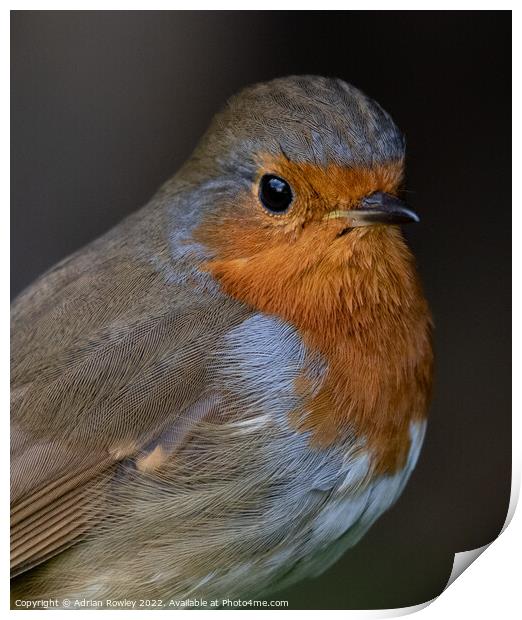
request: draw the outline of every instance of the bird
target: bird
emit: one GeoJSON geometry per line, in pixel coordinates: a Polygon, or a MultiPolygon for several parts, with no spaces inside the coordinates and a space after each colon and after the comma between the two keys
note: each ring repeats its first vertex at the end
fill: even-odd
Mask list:
{"type": "Polygon", "coordinates": [[[97,239],[49,269],[13,301],[11,316],[11,565],[13,595],[23,601],[48,598],[105,601],[145,598],[160,606],[194,597],[204,600],[268,596],[303,579],[317,577],[362,538],[376,520],[395,503],[415,467],[425,435],[433,375],[432,318],[412,254],[403,237],[401,225],[419,222],[419,217],[404,201],[405,138],[388,113],[375,101],[340,78],[296,74],[249,86],[227,100],[186,162],[145,205],[97,239]]]}

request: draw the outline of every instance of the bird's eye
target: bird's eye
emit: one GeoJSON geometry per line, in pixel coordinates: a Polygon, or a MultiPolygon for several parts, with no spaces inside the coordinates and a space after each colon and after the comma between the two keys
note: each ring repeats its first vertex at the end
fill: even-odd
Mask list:
{"type": "Polygon", "coordinates": [[[290,185],[283,179],[274,175],[267,174],[261,178],[259,192],[259,198],[266,209],[272,213],[281,214],[287,211],[293,199],[293,194],[290,185]]]}

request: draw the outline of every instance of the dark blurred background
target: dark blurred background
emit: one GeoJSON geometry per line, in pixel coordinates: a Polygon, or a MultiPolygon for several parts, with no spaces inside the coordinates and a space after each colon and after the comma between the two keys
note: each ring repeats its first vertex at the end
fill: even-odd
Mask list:
{"type": "Polygon", "coordinates": [[[407,230],[434,314],[437,363],[436,387],[427,439],[417,468],[401,499],[343,559],[321,577],[274,596],[297,608],[372,608],[414,605],[436,596],[447,583],[455,552],[479,547],[493,540],[503,525],[509,500],[511,453],[510,357],[511,207],[511,12],[22,12],[11,12],[12,86],[12,291],[14,295],[52,264],[99,235],[145,202],[188,156],[214,113],[230,95],[247,84],[289,74],[309,73],[341,77],[365,91],[389,111],[407,136],[410,201],[422,216],[422,224],[407,230]]]}

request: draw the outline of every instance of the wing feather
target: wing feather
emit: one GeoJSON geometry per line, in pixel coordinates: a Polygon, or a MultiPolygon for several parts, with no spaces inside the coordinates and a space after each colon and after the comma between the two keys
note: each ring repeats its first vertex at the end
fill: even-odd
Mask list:
{"type": "Polygon", "coordinates": [[[190,420],[180,418],[203,398],[208,379],[208,352],[228,327],[244,319],[246,309],[204,288],[196,289],[183,272],[188,268],[171,264],[164,233],[162,210],[148,206],[99,240],[57,266],[37,281],[14,302],[12,312],[12,381],[11,402],[12,436],[11,477],[12,568],[15,575],[29,569],[78,541],[103,517],[104,493],[110,493],[110,480],[119,462],[138,455],[168,428],[171,434],[178,424],[185,429],[190,420]]]}

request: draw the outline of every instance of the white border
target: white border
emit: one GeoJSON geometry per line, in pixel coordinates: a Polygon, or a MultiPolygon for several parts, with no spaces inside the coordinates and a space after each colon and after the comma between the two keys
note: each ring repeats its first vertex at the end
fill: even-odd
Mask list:
{"type": "MultiPolygon", "coordinates": [[[[424,618],[467,617],[471,615],[475,618],[510,617],[518,606],[519,572],[516,553],[522,548],[522,518],[519,510],[512,514],[520,486],[522,436],[520,418],[522,411],[520,391],[513,390],[513,484],[511,513],[512,521],[498,539],[439,597],[421,612],[424,618]]],[[[9,189],[10,185],[9,160],[9,12],[3,9],[0,24],[0,43],[3,52],[0,56],[0,69],[5,92],[1,102],[3,125],[0,175],[5,192],[6,205],[2,212],[4,225],[0,228],[1,276],[6,302],[2,307],[3,330],[1,334],[3,355],[1,359],[3,404],[6,410],[2,419],[4,448],[1,456],[4,473],[9,469],[8,395],[9,357],[8,327],[9,323],[8,299],[9,273],[9,189]]],[[[109,3],[111,9],[133,10],[145,8],[149,10],[198,9],[335,9],[339,10],[374,9],[419,9],[418,2],[371,2],[350,2],[349,7],[343,2],[323,1],[320,6],[307,0],[283,1],[266,0],[246,6],[244,2],[150,2],[146,8],[140,3],[129,0],[109,3]]],[[[513,244],[513,342],[515,351],[513,369],[514,387],[521,384],[519,351],[522,343],[522,328],[518,320],[521,316],[521,292],[517,275],[522,264],[522,244],[513,244]]],[[[465,2],[439,2],[423,9],[455,9],[489,10],[512,9],[514,3],[501,2],[491,3],[476,0],[465,2]]],[[[520,32],[520,21],[516,10],[513,15],[514,35],[514,62],[513,109],[520,109],[520,82],[514,77],[520,70],[520,45],[517,36],[520,32]]],[[[355,618],[378,618],[401,614],[400,610],[367,611],[322,611],[332,617],[355,618]]],[[[50,5],[42,2],[17,3],[16,10],[60,10],[77,8],[71,2],[55,2],[50,5]]],[[[1,580],[2,602],[6,610],[9,598],[9,573],[6,560],[1,580]]],[[[513,231],[520,231],[522,222],[522,215],[518,204],[513,213],[513,231]]],[[[4,531],[8,532],[7,499],[9,493],[7,475],[3,475],[6,526],[4,531]]],[[[520,123],[517,116],[514,120],[514,144],[520,144],[520,123]]],[[[253,613],[263,614],[269,611],[234,611],[234,618],[249,617],[253,613]]],[[[93,3],[79,8],[92,10],[108,8],[106,3],[93,3]]],[[[317,617],[318,611],[290,611],[301,617],[317,617]]],[[[229,611],[190,611],[197,617],[202,614],[227,614],[229,611]]],[[[9,552],[7,534],[2,540],[3,557],[7,559],[9,552]]],[[[514,170],[520,171],[520,156],[517,149],[514,153],[514,170]]],[[[507,205],[492,205],[492,211],[498,210],[506,218],[507,205]]],[[[157,617],[157,612],[144,611],[132,617],[157,617]]],[[[52,616],[58,612],[61,619],[71,617],[68,612],[47,611],[52,616]]],[[[419,607],[401,610],[406,614],[416,611],[419,607]]],[[[497,217],[498,225],[502,225],[503,217],[497,217]]],[[[85,610],[82,614],[100,613],[85,610]]],[[[109,614],[120,612],[104,611],[109,614]]]]}

